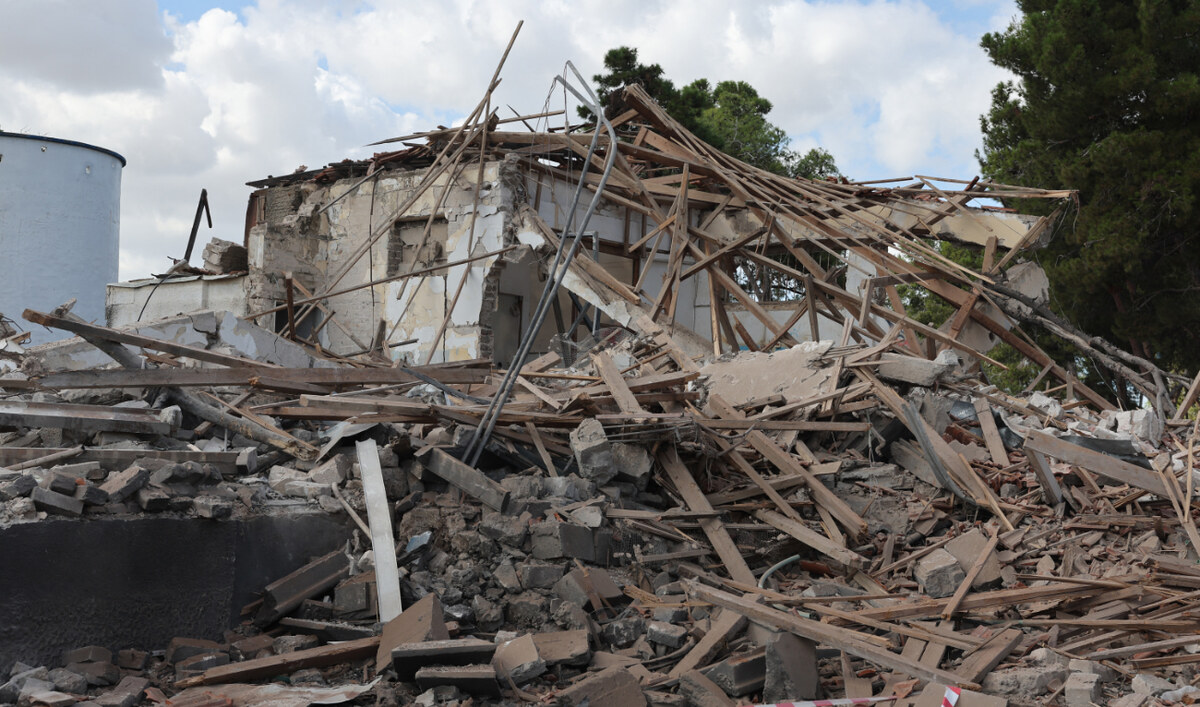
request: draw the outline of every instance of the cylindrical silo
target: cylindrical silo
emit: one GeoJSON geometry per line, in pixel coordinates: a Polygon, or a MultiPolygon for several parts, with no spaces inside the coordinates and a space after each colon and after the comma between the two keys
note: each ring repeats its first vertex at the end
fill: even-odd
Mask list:
{"type": "Polygon", "coordinates": [[[125,159],[113,151],[74,141],[0,131],[0,312],[33,334],[31,344],[44,343],[68,335],[23,321],[20,315],[25,308],[47,311],[74,297],[79,300],[72,311],[83,319],[104,325],[106,285],[118,279],[120,182],[125,159]]]}

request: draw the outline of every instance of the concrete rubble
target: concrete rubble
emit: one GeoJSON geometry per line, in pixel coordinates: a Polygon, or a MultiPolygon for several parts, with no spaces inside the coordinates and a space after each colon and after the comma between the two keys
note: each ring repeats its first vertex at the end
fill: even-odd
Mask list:
{"type": "MultiPolygon", "coordinates": [[[[270,559],[283,569],[257,580],[245,605],[228,607],[230,592],[207,597],[228,615],[222,630],[164,636],[157,642],[63,643],[52,630],[28,640],[24,658],[1,652],[0,705],[233,705],[265,700],[398,704],[721,705],[894,695],[893,705],[939,705],[945,684],[964,687],[960,707],[1003,704],[1134,705],[1192,700],[1200,656],[1193,450],[1184,438],[1197,385],[1175,389],[1184,405],[1120,412],[1062,370],[1041,364],[1068,382],[1012,395],[995,387],[958,339],[968,321],[1007,335],[962,289],[962,314],[942,333],[875,304],[870,291],[916,280],[909,271],[886,272],[886,247],[864,292],[851,296],[831,273],[809,304],[843,320],[841,340],[795,341],[786,328],[754,338],[739,321],[697,352],[695,337],[666,324],[671,294],[647,305],[637,297],[572,345],[519,358],[514,374],[485,357],[404,366],[376,345],[357,356],[335,355],[298,338],[294,318],[278,332],[218,311],[133,330],[103,327],[74,318],[67,307],[23,317],[80,337],[45,349],[11,349],[16,367],[0,378],[0,533],[65,526],[78,538],[113,520],[186,521],[215,537],[242,522],[319,517],[339,529],[319,553],[283,549],[282,532],[259,544],[226,538],[255,567],[270,559]]],[[[631,108],[651,135],[628,148],[643,161],[669,158],[697,183],[684,180],[676,208],[694,198],[750,209],[750,168],[707,154],[630,88],[631,108]]],[[[119,637],[139,599],[134,594],[63,607],[61,620],[119,637]]],[[[687,246],[688,228],[678,228],[674,283],[714,245],[736,253],[751,240],[687,246]]],[[[207,268],[223,273],[246,268],[246,250],[219,240],[203,251],[207,268]]],[[[621,294],[595,261],[572,269],[574,292],[621,294]]],[[[45,617],[17,615],[1,631],[37,633],[45,617]]],[[[612,189],[662,185],[629,172],[612,189]]],[[[860,232],[830,218],[824,237],[860,232]]],[[[518,138],[497,135],[492,149],[512,149],[518,138]]],[[[427,137],[439,149],[453,137],[442,130],[427,137]]],[[[1162,371],[1135,371],[1139,386],[1162,371]]],[[[167,581],[149,571],[139,582],[167,581]]]]}

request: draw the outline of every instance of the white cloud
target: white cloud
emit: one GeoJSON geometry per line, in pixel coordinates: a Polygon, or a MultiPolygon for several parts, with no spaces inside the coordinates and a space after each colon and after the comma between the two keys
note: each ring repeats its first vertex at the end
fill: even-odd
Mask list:
{"type": "MultiPolygon", "coordinates": [[[[164,270],[183,250],[200,188],[208,188],[217,227],[210,234],[240,241],[248,189],[243,182],[374,152],[365,143],[460,120],[478,102],[518,19],[526,22],[505,67],[493,107],[534,113],[546,100],[551,78],[571,58],[587,78],[598,72],[604,51],[622,44],[638,47],[643,61],[658,62],[679,85],[697,78],[747,80],[775,104],[771,119],[794,136],[796,148],[825,145],[849,174],[863,178],[930,172],[953,176],[973,174],[979,114],[986,109],[990,88],[1004,75],[988,63],[975,37],[958,33],[942,16],[921,2],[761,2],[615,0],[486,2],[482,0],[339,2],[323,0],[261,0],[237,13],[214,9],[187,23],[157,10],[150,0],[101,4],[92,0],[0,1],[5,18],[0,35],[0,127],[91,142],[121,152],[130,160],[123,176],[121,276],[127,278],[164,270]]],[[[976,0],[983,25],[998,30],[1016,13],[1011,0],[976,0]]]]}

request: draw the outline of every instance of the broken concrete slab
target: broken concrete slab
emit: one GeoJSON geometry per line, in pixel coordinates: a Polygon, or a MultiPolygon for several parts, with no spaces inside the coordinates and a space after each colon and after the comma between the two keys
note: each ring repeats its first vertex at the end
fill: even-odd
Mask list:
{"type": "Polygon", "coordinates": [[[939,548],[917,562],[913,575],[924,593],[930,597],[939,598],[952,596],[967,575],[959,564],[955,557],[945,550],[939,548]]]}
{"type": "Polygon", "coordinates": [[[608,484],[617,474],[617,470],[612,449],[602,424],[594,418],[585,418],[569,435],[570,444],[576,460],[580,475],[600,485],[608,484]]]}
{"type": "Polygon", "coordinates": [[[384,626],[376,655],[376,670],[380,672],[392,665],[392,650],[402,645],[430,641],[449,640],[450,636],[445,623],[441,601],[435,594],[430,594],[406,609],[398,616],[384,626]]]}
{"type": "Polygon", "coordinates": [[[586,705],[622,705],[622,707],[644,707],[647,703],[638,681],[629,670],[621,667],[610,667],[589,677],[559,693],[559,700],[567,707],[582,707],[586,705]]]}

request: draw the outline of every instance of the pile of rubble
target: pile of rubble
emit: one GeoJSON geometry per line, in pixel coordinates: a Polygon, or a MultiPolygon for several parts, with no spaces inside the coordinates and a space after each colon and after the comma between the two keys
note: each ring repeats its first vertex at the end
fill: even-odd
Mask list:
{"type": "MultiPolygon", "coordinates": [[[[511,397],[477,464],[461,461],[495,385],[495,372],[480,360],[422,368],[283,368],[244,358],[240,368],[257,372],[255,387],[223,389],[263,441],[229,433],[163,401],[195,399],[121,370],[46,371],[8,376],[1,490],[4,523],[47,517],[161,513],[219,519],[259,512],[273,502],[301,503],[344,517],[357,528],[351,543],[266,586],[240,626],[221,637],[181,636],[166,646],[88,646],[66,651],[61,666],[14,665],[0,701],[66,705],[88,695],[99,705],[134,704],[144,696],[173,704],[253,704],[256,699],[375,699],[406,704],[559,700],[560,704],[703,704],[876,696],[920,702],[956,684],[966,701],[1027,703],[1056,697],[1068,705],[1179,699],[1195,690],[1195,525],[1190,513],[1191,453],[1151,410],[1099,413],[1037,393],[1020,399],[963,378],[951,363],[908,355],[894,346],[803,344],[774,352],[726,355],[700,366],[661,328],[650,335],[612,336],[569,369],[550,353],[524,366],[527,389],[511,397]],[[348,386],[391,381],[381,389],[289,395],[269,388],[329,385],[334,370],[348,386]]],[[[135,341],[160,362],[239,356],[88,325],[89,341],[135,341]]],[[[173,368],[181,387],[228,375],[232,367],[173,368]]],[[[82,328],[62,312],[26,318],[82,328]]]]}
{"type": "MultiPolygon", "coordinates": [[[[282,179],[307,184],[413,168],[414,193],[312,297],[281,272],[261,276],[287,283],[286,303],[242,320],[211,311],[123,330],[82,322],[68,311],[24,312],[24,320],[76,334],[75,341],[25,349],[14,329],[0,330],[0,533],[65,515],[85,534],[96,520],[155,514],[217,525],[298,508],[337,519],[348,541],[266,584],[224,635],[179,635],[163,645],[58,646],[62,665],[11,665],[0,703],[132,705],[146,700],[184,707],[277,703],[726,705],[826,698],[911,705],[1142,704],[1191,700],[1200,660],[1200,568],[1193,505],[1195,424],[1186,419],[1200,386],[1073,329],[1018,287],[1016,257],[1052,228],[1055,216],[1003,222],[973,199],[1070,201],[1072,194],[967,180],[945,189],[924,178],[910,184],[785,179],[732,160],[691,135],[635,85],[593,134],[500,132],[485,100],[461,127],[425,133],[403,150],[282,179]],[[407,366],[388,355],[386,326],[361,355],[332,355],[297,334],[308,309],[379,281],[333,290],[356,262],[445,173],[455,178],[477,157],[476,205],[487,160],[574,185],[626,210],[623,253],[646,262],[628,285],[580,248],[588,219],[555,230],[537,215],[537,191],[512,186],[502,249],[535,256],[547,288],[541,316],[565,279],[591,331],[559,322],[562,351],[527,356],[544,320],[530,322],[507,371],[484,359],[447,362],[407,366]],[[1022,325],[1059,337],[1150,406],[1123,412],[1040,350],[1022,325]],[[1017,396],[988,384],[989,350],[1001,341],[1041,373],[1017,396]],[[932,241],[958,238],[949,223],[973,227],[985,266],[976,272],[944,257],[932,241]],[[955,311],[940,329],[907,315],[900,286],[922,288],[955,311]],[[681,293],[707,283],[710,338],[675,323],[681,293]],[[785,276],[799,298],[763,303],[775,276],[785,276]],[[252,322],[286,312],[282,337],[252,322]],[[628,240],[630,213],[641,216],[641,240],[628,240]],[[841,336],[818,335],[832,321],[841,336]]],[[[342,196],[302,206],[313,220],[342,196]]],[[[390,281],[451,267],[447,263],[389,276],[390,281]]],[[[456,293],[434,338],[440,341],[452,319],[456,293]]],[[[231,248],[206,249],[214,268],[231,248]]]]}

